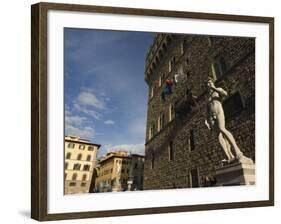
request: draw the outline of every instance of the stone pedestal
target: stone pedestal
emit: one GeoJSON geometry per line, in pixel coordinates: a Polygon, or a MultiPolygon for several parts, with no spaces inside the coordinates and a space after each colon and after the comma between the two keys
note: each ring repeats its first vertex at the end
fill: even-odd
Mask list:
{"type": "Polygon", "coordinates": [[[246,185],[254,185],[255,183],[255,164],[250,164],[238,162],[236,162],[231,164],[223,165],[220,167],[216,168],[215,173],[216,182],[216,186],[225,186],[246,185]]]}

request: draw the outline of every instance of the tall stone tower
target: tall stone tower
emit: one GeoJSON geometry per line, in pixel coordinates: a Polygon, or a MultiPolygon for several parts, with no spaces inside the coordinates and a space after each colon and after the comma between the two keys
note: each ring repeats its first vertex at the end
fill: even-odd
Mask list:
{"type": "Polygon", "coordinates": [[[207,107],[207,90],[205,82],[209,75],[213,77],[216,85],[224,88],[228,93],[228,97],[224,99],[223,103],[226,119],[226,126],[234,135],[237,143],[244,155],[255,160],[255,38],[190,35],[157,34],[147,54],[145,70],[145,80],[149,87],[145,153],[146,157],[144,171],[144,189],[163,189],[197,187],[205,186],[206,180],[214,175],[214,170],[218,164],[225,156],[218,143],[218,135],[208,130],[204,123],[207,107]],[[166,85],[165,81],[172,78],[179,71],[187,75],[186,79],[172,86],[172,91],[163,98],[162,93],[166,85]]]}

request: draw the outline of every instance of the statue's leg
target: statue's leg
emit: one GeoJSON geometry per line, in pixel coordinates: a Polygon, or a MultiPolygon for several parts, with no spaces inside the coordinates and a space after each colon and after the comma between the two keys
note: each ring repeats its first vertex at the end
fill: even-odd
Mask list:
{"type": "Polygon", "coordinates": [[[227,140],[224,138],[222,133],[219,133],[219,136],[218,136],[220,144],[221,144],[221,146],[223,149],[228,159],[228,161],[232,161],[235,158],[231,151],[231,147],[227,140]]]}
{"type": "Polygon", "coordinates": [[[233,161],[235,158],[235,157],[232,152],[231,150],[231,146],[227,139],[224,137],[223,137],[225,141],[228,151],[232,158],[233,161]]]}
{"type": "Polygon", "coordinates": [[[235,140],[233,136],[225,127],[225,121],[224,114],[222,113],[218,113],[216,117],[217,119],[217,124],[220,131],[226,139],[234,149],[235,150],[236,158],[240,158],[243,157],[243,154],[237,145],[235,140]]]}

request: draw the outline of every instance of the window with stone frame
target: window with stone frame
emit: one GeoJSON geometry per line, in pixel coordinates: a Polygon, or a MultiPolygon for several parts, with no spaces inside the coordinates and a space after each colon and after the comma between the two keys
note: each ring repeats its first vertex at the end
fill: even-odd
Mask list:
{"type": "Polygon", "coordinates": [[[150,99],[154,97],[155,87],[151,85],[150,90],[150,99]]]}
{"type": "Polygon", "coordinates": [[[82,179],[82,181],[86,181],[87,179],[87,174],[83,174],[82,179]]]}
{"type": "Polygon", "coordinates": [[[175,117],[175,103],[171,103],[169,106],[169,122],[173,120],[175,117]]]}
{"type": "Polygon", "coordinates": [[[69,169],[68,168],[68,163],[66,161],[65,166],[65,170],[69,169]]]}
{"type": "Polygon", "coordinates": [[[87,155],[87,159],[85,160],[90,161],[91,161],[91,155],[87,155]]]}
{"type": "Polygon", "coordinates": [[[73,170],[80,170],[81,164],[77,163],[75,163],[73,167],[73,170]]]}
{"type": "Polygon", "coordinates": [[[164,74],[160,74],[162,75],[159,75],[158,83],[158,87],[161,87],[163,83],[164,78],[164,74]]]}
{"type": "Polygon", "coordinates": [[[153,130],[152,129],[152,123],[149,128],[149,134],[148,139],[150,140],[152,137],[153,130]]]}
{"type": "Polygon", "coordinates": [[[79,148],[80,150],[84,150],[85,149],[85,145],[81,144],[80,143],[79,148]]]}
{"type": "Polygon", "coordinates": [[[152,137],[153,139],[153,135],[154,136],[156,132],[155,133],[156,130],[155,125],[153,122],[150,126],[149,133],[149,141],[152,137]]]}
{"type": "Polygon", "coordinates": [[[77,173],[73,173],[72,177],[72,181],[75,181],[77,178],[77,173]]]}
{"type": "Polygon", "coordinates": [[[94,151],[94,147],[92,146],[88,146],[88,151],[94,151]]]}
{"type": "Polygon", "coordinates": [[[171,72],[176,63],[176,56],[172,56],[172,57],[169,62],[169,72],[171,72]]]}
{"type": "Polygon", "coordinates": [[[153,123],[152,128],[152,135],[153,137],[156,133],[156,127],[155,123],[153,123]]]}
{"type": "Polygon", "coordinates": [[[81,153],[77,155],[77,160],[81,160],[82,158],[82,154],[81,153]]]}
{"type": "Polygon", "coordinates": [[[75,146],[75,144],[71,142],[69,143],[68,144],[68,148],[74,148],[75,146]]]}
{"type": "Polygon", "coordinates": [[[194,134],[194,130],[192,129],[190,129],[189,134],[189,141],[188,142],[189,146],[189,150],[191,151],[195,150],[195,145],[194,134]]]}
{"type": "Polygon", "coordinates": [[[71,182],[70,181],[69,186],[76,186],[76,182],[71,182]]]}
{"type": "Polygon", "coordinates": [[[70,159],[71,157],[71,153],[69,151],[66,155],[66,159],[70,159]]]}
{"type": "Polygon", "coordinates": [[[197,167],[196,169],[192,169],[190,172],[190,180],[191,184],[190,184],[192,188],[195,188],[199,187],[199,173],[197,167]]]}
{"type": "Polygon", "coordinates": [[[161,113],[158,118],[158,132],[162,130],[164,126],[164,121],[165,123],[164,118],[164,113],[161,113]]]}
{"type": "Polygon", "coordinates": [[[174,160],[174,148],[173,141],[170,141],[168,146],[168,150],[169,160],[170,161],[174,160]]]}
{"type": "Polygon", "coordinates": [[[86,164],[85,166],[84,164],[83,170],[85,171],[89,171],[90,169],[90,165],[86,164]]]}
{"type": "Polygon", "coordinates": [[[184,54],[186,50],[189,46],[188,40],[184,39],[182,42],[180,47],[181,47],[180,51],[181,49],[181,55],[183,55],[184,54]]]}
{"type": "Polygon", "coordinates": [[[154,169],[154,161],[155,163],[154,158],[155,160],[154,155],[154,151],[152,148],[151,155],[151,169],[154,169]]]}

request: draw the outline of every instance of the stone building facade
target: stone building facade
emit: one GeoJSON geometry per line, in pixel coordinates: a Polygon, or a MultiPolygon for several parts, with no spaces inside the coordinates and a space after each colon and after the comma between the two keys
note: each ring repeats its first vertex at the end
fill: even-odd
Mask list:
{"type": "Polygon", "coordinates": [[[78,136],[65,136],[65,181],[64,192],[65,194],[88,193],[90,190],[90,186],[93,181],[93,174],[95,170],[95,167],[97,163],[97,152],[101,145],[93,143],[87,140],[82,139],[78,136]]]}
{"type": "Polygon", "coordinates": [[[97,192],[127,191],[128,190],[139,190],[143,189],[143,180],[144,160],[144,156],[136,154],[130,154],[125,151],[119,151],[117,152],[110,152],[105,155],[99,160],[99,165],[97,166],[97,170],[98,178],[97,176],[96,186],[97,192]]]}
{"type": "Polygon", "coordinates": [[[146,135],[144,179],[144,189],[163,189],[197,187],[205,186],[205,179],[213,176],[215,168],[225,156],[218,143],[218,134],[208,130],[204,123],[207,109],[207,90],[206,81],[209,76],[213,77],[216,86],[221,87],[228,92],[228,97],[224,99],[223,103],[226,119],[226,128],[231,131],[238,145],[245,156],[255,160],[255,38],[249,38],[214,36],[189,35],[157,34],[153,43],[147,53],[145,72],[145,80],[149,87],[146,135]],[[172,86],[172,93],[166,96],[164,101],[160,95],[165,87],[165,80],[174,76],[180,70],[187,75],[187,79],[172,86]]]}

